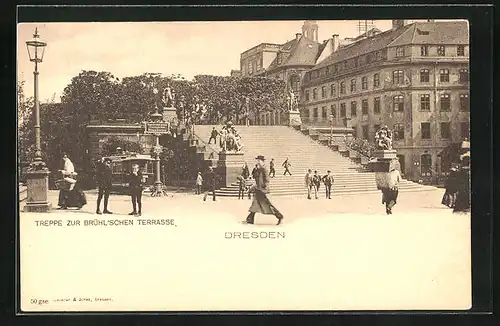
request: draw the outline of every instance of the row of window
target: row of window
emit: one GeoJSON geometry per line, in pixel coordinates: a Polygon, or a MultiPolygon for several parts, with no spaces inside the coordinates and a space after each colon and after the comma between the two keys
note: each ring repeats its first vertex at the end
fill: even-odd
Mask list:
{"type": "MultiPolygon", "coordinates": [[[[446,50],[447,46],[441,45],[437,47],[437,55],[440,56],[446,56],[447,51],[446,50]]],[[[429,45],[421,45],[420,50],[420,55],[423,56],[429,56],[429,45]]],[[[458,45],[456,49],[457,56],[465,56],[465,45],[458,45]]],[[[405,47],[397,47],[396,50],[396,57],[403,57],[406,55],[405,51],[405,47]]]]}
{"type": "MultiPolygon", "coordinates": [[[[357,57],[340,62],[326,67],[311,71],[310,73],[306,74],[306,80],[309,80],[329,75],[337,74],[341,71],[360,67],[374,62],[381,61],[385,57],[386,49],[382,51],[376,51],[357,57]]],[[[441,45],[437,47],[437,56],[446,56],[448,47],[441,45]]],[[[422,45],[420,48],[420,52],[421,56],[429,56],[430,45],[422,45]]],[[[457,45],[456,50],[457,56],[465,56],[465,49],[466,45],[457,45]]],[[[406,54],[405,47],[396,47],[396,57],[404,57],[406,54]]]]}
{"type": "Polygon", "coordinates": [[[305,79],[309,80],[329,75],[333,75],[343,71],[359,67],[364,66],[371,63],[381,61],[385,57],[386,49],[383,50],[375,51],[364,55],[346,60],[340,62],[320,69],[314,70],[306,74],[305,79]]]}
{"type": "Polygon", "coordinates": [[[262,66],[262,57],[261,57],[257,59],[248,59],[246,63],[243,68],[245,70],[246,67],[246,71],[244,71],[248,74],[251,74],[260,70],[261,70],[262,66]]]}
{"type": "MultiPolygon", "coordinates": [[[[450,94],[440,94],[440,111],[447,112],[451,111],[451,107],[450,94]]],[[[400,112],[404,111],[404,96],[398,95],[393,97],[393,111],[400,112]]],[[[430,111],[430,94],[420,94],[420,111],[430,111]]],[[[469,103],[468,94],[464,93],[459,95],[459,107],[460,111],[469,111],[469,103]]],[[[374,114],[380,114],[381,108],[380,101],[380,97],[375,97],[373,100],[373,108],[374,114]]],[[[361,102],[362,115],[368,115],[369,107],[368,99],[363,99],[361,102]]],[[[353,100],[350,104],[351,116],[357,116],[357,102],[353,100]]],[[[346,103],[340,103],[340,117],[346,117],[346,103]]],[[[331,112],[330,113],[335,119],[336,115],[336,106],[334,103],[330,108],[331,112]]],[[[327,114],[326,107],[322,107],[322,118],[327,119],[327,114]]],[[[313,118],[318,118],[318,108],[313,108],[313,118]]]]}
{"type": "MultiPolygon", "coordinates": [[[[405,74],[403,70],[395,70],[392,74],[392,83],[396,85],[409,84],[410,80],[405,74]]],[[[328,96],[327,86],[321,86],[321,98],[336,97],[336,85],[331,83],[328,96]]],[[[450,69],[440,69],[439,74],[439,81],[442,83],[446,83],[450,81],[450,69]]],[[[430,82],[430,73],[429,69],[420,69],[420,82],[425,83],[430,82]]],[[[463,83],[468,82],[469,78],[468,69],[459,69],[459,82],[463,83]]],[[[380,74],[376,72],[373,76],[373,87],[375,89],[380,87],[380,74]]],[[[350,79],[350,92],[353,93],[357,91],[357,78],[350,79]]],[[[361,79],[361,90],[368,90],[368,77],[364,75],[361,79]]],[[[340,95],[346,94],[346,84],[343,80],[340,84],[340,95]]],[[[312,99],[314,100],[318,99],[318,91],[316,87],[312,91],[312,99]]],[[[310,95],[309,90],[305,90],[305,101],[310,101],[310,95]]]]}
{"type": "MultiPolygon", "coordinates": [[[[439,125],[441,139],[451,139],[451,122],[441,122],[439,125]]],[[[404,124],[397,123],[393,127],[393,139],[397,141],[398,140],[404,140],[405,136],[405,131],[404,124]]],[[[426,140],[431,139],[431,126],[430,122],[422,122],[420,126],[421,139],[426,140]]],[[[460,136],[462,139],[469,138],[469,122],[460,122],[460,136]]],[[[369,139],[369,126],[364,124],[361,128],[361,135],[363,139],[369,139]]],[[[373,133],[380,129],[380,125],[376,124],[377,125],[373,125],[373,133]]],[[[356,129],[353,130],[356,131],[356,129]]]]}

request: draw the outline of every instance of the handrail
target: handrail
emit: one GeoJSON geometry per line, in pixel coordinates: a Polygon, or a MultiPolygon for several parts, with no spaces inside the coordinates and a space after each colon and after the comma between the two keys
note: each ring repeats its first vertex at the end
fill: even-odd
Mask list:
{"type": "MultiPolygon", "coordinates": [[[[371,153],[373,149],[370,145],[368,149],[367,148],[368,153],[360,151],[360,149],[354,148],[352,145],[353,142],[349,142],[349,140],[345,139],[344,138],[344,142],[347,147],[351,150],[364,157],[369,159],[372,157],[371,153]]],[[[357,140],[359,139],[355,138],[353,139],[357,140]]]]}
{"type": "Polygon", "coordinates": [[[198,135],[197,135],[195,131],[194,133],[192,133],[192,134],[196,140],[198,140],[205,148],[209,148],[212,152],[216,153],[216,154],[220,152],[219,150],[213,148],[212,144],[209,144],[198,135]]]}

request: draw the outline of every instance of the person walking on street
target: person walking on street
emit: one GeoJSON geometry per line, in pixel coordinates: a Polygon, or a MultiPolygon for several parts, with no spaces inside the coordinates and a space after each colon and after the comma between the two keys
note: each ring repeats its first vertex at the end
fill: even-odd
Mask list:
{"type": "Polygon", "coordinates": [[[314,171],[313,180],[315,195],[315,199],[318,199],[318,194],[321,183],[321,177],[319,176],[317,171],[316,170],[314,171]]]}
{"type": "Polygon", "coordinates": [[[211,144],[212,139],[214,140],[214,144],[217,144],[217,137],[219,134],[219,133],[216,129],[216,127],[213,127],[208,143],[209,144],[211,144]]]}
{"type": "Polygon", "coordinates": [[[381,188],[383,196],[382,199],[382,204],[386,204],[386,214],[392,214],[392,209],[397,202],[399,182],[401,181],[401,176],[398,170],[392,167],[391,168],[388,177],[389,178],[387,187],[381,188]]]}
{"type": "Polygon", "coordinates": [[[456,198],[453,213],[465,213],[470,212],[471,208],[470,187],[470,151],[460,156],[461,161],[461,165],[457,173],[457,177],[456,182],[457,188],[456,198]]]}
{"type": "Polygon", "coordinates": [[[111,158],[104,158],[98,163],[97,168],[96,179],[98,187],[98,192],[96,213],[101,215],[100,207],[101,201],[104,197],[104,205],[103,214],[112,214],[112,212],[108,210],[108,205],[109,197],[112,185],[112,179],[111,158]]]}
{"type": "Polygon", "coordinates": [[[244,199],[245,195],[246,185],[246,179],[242,176],[244,175],[240,175],[237,177],[239,189],[238,194],[238,199],[244,199]]]}
{"type": "Polygon", "coordinates": [[[333,175],[331,175],[331,171],[329,170],[328,170],[326,175],[324,177],[323,175],[322,181],[324,182],[326,191],[326,197],[327,199],[331,199],[331,190],[334,180],[333,175]]]}
{"type": "Polygon", "coordinates": [[[242,171],[242,175],[245,179],[245,180],[249,178],[250,174],[250,173],[247,163],[245,163],[245,165],[243,167],[242,171]]]}
{"type": "Polygon", "coordinates": [[[128,177],[129,184],[129,188],[133,209],[133,211],[128,215],[132,215],[138,217],[142,215],[142,194],[144,181],[143,179],[143,175],[139,168],[139,164],[132,164],[132,170],[128,177]]]}
{"type": "Polygon", "coordinates": [[[289,169],[289,168],[291,165],[289,162],[288,156],[285,161],[282,164],[282,168],[283,166],[285,170],[283,175],[286,175],[287,171],[290,176],[292,175],[289,169]]]}
{"type": "Polygon", "coordinates": [[[267,196],[269,192],[269,178],[268,173],[264,165],[265,158],[261,155],[256,157],[258,169],[256,174],[255,183],[252,187],[251,191],[254,193],[253,201],[249,210],[249,214],[246,219],[246,224],[254,224],[255,214],[258,213],[269,215],[274,215],[278,220],[277,225],[280,225],[283,219],[283,215],[270,201],[267,196]]]}
{"type": "Polygon", "coordinates": [[[205,179],[207,182],[208,189],[206,190],[204,194],[203,201],[207,201],[206,200],[210,191],[212,192],[213,201],[216,201],[216,183],[217,185],[216,179],[217,177],[214,171],[212,166],[210,166],[205,179]]]}
{"type": "Polygon", "coordinates": [[[199,195],[201,194],[201,190],[203,182],[203,178],[201,174],[201,172],[198,172],[196,180],[196,194],[199,195]]]}
{"type": "Polygon", "coordinates": [[[446,179],[445,188],[446,189],[442,199],[442,204],[447,206],[450,208],[454,208],[457,190],[457,181],[458,171],[457,167],[453,166],[450,171],[448,178],[446,179]]]}
{"type": "Polygon", "coordinates": [[[274,178],[275,176],[275,165],[273,157],[270,162],[270,169],[269,176],[274,178]]]}
{"type": "Polygon", "coordinates": [[[314,184],[313,181],[312,171],[313,170],[309,169],[305,176],[305,185],[307,189],[308,194],[307,199],[311,199],[311,191],[314,184]]]}
{"type": "Polygon", "coordinates": [[[251,174],[253,179],[255,179],[257,174],[258,168],[258,166],[257,163],[253,169],[251,174]]]}

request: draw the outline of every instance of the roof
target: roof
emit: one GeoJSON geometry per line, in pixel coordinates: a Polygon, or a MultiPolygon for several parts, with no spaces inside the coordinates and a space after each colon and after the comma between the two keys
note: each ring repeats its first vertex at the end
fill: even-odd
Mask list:
{"type": "Polygon", "coordinates": [[[286,57],[282,58],[281,64],[277,64],[277,56],[269,66],[268,71],[274,69],[278,67],[300,65],[307,65],[314,66],[320,52],[324,47],[324,43],[323,45],[315,41],[309,39],[302,35],[298,40],[296,39],[289,41],[282,45],[280,52],[285,54],[286,57]]]}
{"type": "Polygon", "coordinates": [[[370,37],[376,34],[378,34],[382,32],[382,31],[377,28],[373,28],[360,35],[356,37],[355,36],[354,40],[359,40],[366,37],[370,37]]]}
{"type": "Polygon", "coordinates": [[[464,45],[469,43],[469,30],[467,21],[452,21],[448,22],[420,22],[414,23],[414,32],[411,44],[462,44],[464,45]],[[427,36],[425,32],[429,32],[427,36]]]}
{"type": "Polygon", "coordinates": [[[319,68],[351,58],[356,57],[362,54],[380,50],[388,46],[397,38],[408,31],[412,27],[408,25],[396,30],[390,30],[362,40],[344,46],[335,52],[330,56],[314,67],[314,69],[319,68]]]}
{"type": "Polygon", "coordinates": [[[390,46],[400,46],[412,44],[469,44],[469,38],[468,23],[465,21],[455,21],[451,22],[417,22],[410,24],[395,30],[392,29],[344,46],[340,48],[330,56],[314,67],[314,69],[319,68],[367,53],[380,50],[390,46]]]}

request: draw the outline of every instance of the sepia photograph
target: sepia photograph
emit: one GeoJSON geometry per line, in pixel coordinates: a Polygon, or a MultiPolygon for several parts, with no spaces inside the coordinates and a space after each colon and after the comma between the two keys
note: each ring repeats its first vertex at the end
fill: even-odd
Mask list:
{"type": "Polygon", "coordinates": [[[17,24],[17,81],[20,307],[21,312],[232,311],[268,311],[467,310],[472,307],[471,248],[469,61],[469,22],[465,20],[306,20],[131,22],[34,22],[17,24]]]}

